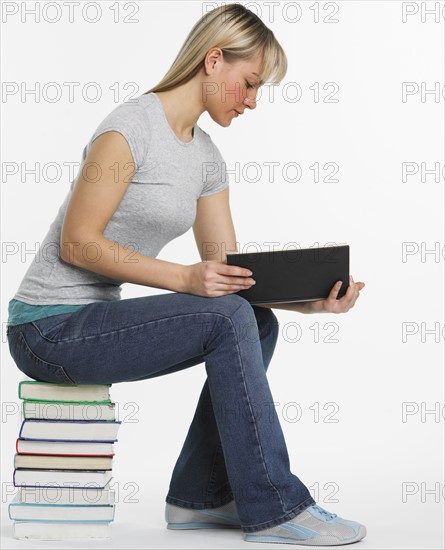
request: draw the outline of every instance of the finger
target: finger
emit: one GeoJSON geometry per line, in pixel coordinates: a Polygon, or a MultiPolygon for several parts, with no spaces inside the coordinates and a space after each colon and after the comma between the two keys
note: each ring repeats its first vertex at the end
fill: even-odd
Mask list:
{"type": "Polygon", "coordinates": [[[347,288],[345,293],[340,299],[336,300],[336,304],[337,303],[342,312],[346,311],[352,307],[355,301],[356,297],[355,295],[356,293],[355,283],[352,282],[350,276],[350,283],[347,288]]]}
{"type": "MultiPolygon", "coordinates": [[[[216,264],[213,269],[216,274],[226,276],[226,281],[228,277],[232,279],[232,282],[235,277],[242,278],[251,277],[253,273],[249,269],[238,266],[227,265],[224,261],[221,262],[217,260],[208,260],[207,263],[211,263],[216,264]]],[[[239,278],[235,282],[239,282],[239,278]]]]}
{"type": "Polygon", "coordinates": [[[338,281],[331,290],[327,298],[327,300],[336,301],[337,297],[342,285],[342,281],[338,281]]]}
{"type": "Polygon", "coordinates": [[[353,307],[359,295],[359,284],[354,282],[351,274],[348,287],[343,297],[336,301],[342,312],[347,311],[353,307]]]}
{"type": "Polygon", "coordinates": [[[359,291],[365,286],[365,283],[363,282],[354,282],[352,275],[351,274],[350,279],[351,281],[355,283],[356,287],[359,291]]]}
{"type": "Polygon", "coordinates": [[[352,307],[354,303],[358,296],[358,291],[356,283],[353,280],[352,275],[350,278],[350,283],[346,292],[344,296],[347,307],[352,307]]]}
{"type": "Polygon", "coordinates": [[[223,286],[226,288],[249,288],[255,284],[248,278],[226,277],[221,277],[214,282],[219,286],[223,286]]]}
{"type": "Polygon", "coordinates": [[[250,269],[244,268],[240,266],[235,266],[219,263],[217,270],[218,274],[229,276],[248,277],[253,275],[250,269]]]}
{"type": "Polygon", "coordinates": [[[356,283],[353,280],[351,275],[350,280],[350,282],[346,291],[345,296],[349,297],[347,298],[349,299],[355,295],[357,291],[356,283]]]}
{"type": "Polygon", "coordinates": [[[253,277],[245,275],[243,276],[235,276],[229,273],[222,272],[222,274],[220,270],[214,272],[213,276],[211,278],[213,282],[219,285],[228,285],[232,287],[237,286],[245,287],[246,285],[250,286],[256,283],[253,277]]]}

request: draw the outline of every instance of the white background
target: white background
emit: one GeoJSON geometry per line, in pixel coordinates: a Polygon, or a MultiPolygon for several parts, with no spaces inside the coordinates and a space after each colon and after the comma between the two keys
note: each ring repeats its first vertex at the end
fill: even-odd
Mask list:
{"type": "MultiPolygon", "coordinates": [[[[366,284],[354,308],[346,314],[309,316],[274,309],[280,323],[280,335],[268,376],[288,446],[292,469],[308,486],[321,507],[366,525],[369,533],[359,546],[365,549],[443,549],[444,475],[444,351],[443,278],[444,256],[444,176],[421,179],[420,166],[444,168],[444,2],[409,3],[413,13],[404,22],[402,1],[296,2],[271,6],[268,2],[245,2],[273,31],[288,56],[289,71],[270,101],[266,85],[255,110],[233,120],[229,128],[219,127],[205,112],[198,122],[220,148],[230,173],[230,200],[240,252],[267,248],[266,243],[309,245],[347,242],[351,249],[351,275],[366,284]],[[283,167],[288,162],[298,163],[303,171],[299,181],[286,181],[283,167]],[[338,182],[323,181],[327,161],[339,164],[338,182]],[[402,163],[417,163],[419,172],[402,181],[402,163]],[[420,91],[402,100],[403,82],[412,82],[420,91]],[[333,88],[322,88],[333,81],[339,87],[333,102],[322,101],[333,88]],[[422,11],[436,5],[442,10],[437,23],[434,14],[422,18],[422,11]],[[289,83],[298,83],[303,95],[294,102],[295,86],[290,86],[287,101],[284,90],[289,83]],[[402,342],[404,322],[419,330],[402,342]],[[270,182],[265,162],[281,163],[270,182]],[[441,94],[421,96],[422,86],[432,90],[438,82],[441,94]],[[403,402],[420,411],[402,419],[403,402]],[[314,182],[313,163],[320,163],[322,181],[314,182]],[[256,163],[263,170],[259,181],[248,163],[256,163]],[[321,95],[318,102],[314,100],[313,83],[319,83],[321,95]],[[403,259],[404,242],[417,251],[403,259]],[[408,482],[415,493],[403,499],[403,489],[408,482]],[[422,417],[421,410],[437,408],[438,413],[422,417]],[[337,412],[329,419],[329,403],[336,403],[337,412]],[[321,408],[318,422],[314,416],[314,403],[321,408]],[[441,332],[422,336],[422,328],[441,332]],[[296,418],[294,402],[300,406],[301,419],[296,418]],[[438,254],[420,254],[437,246],[438,254]],[[321,20],[313,21],[317,3],[321,20]]],[[[2,96],[3,163],[49,163],[80,162],[82,150],[98,123],[127,96],[122,86],[135,81],[139,95],[161,80],[193,25],[206,10],[201,2],[139,2],[134,24],[122,21],[133,10],[121,3],[120,22],[113,23],[112,3],[101,2],[102,15],[96,24],[87,22],[78,7],[72,23],[65,8],[59,22],[49,23],[55,11],[44,12],[44,1],[37,8],[42,20],[22,14],[23,6],[3,23],[2,81],[16,84],[19,92],[2,96]],[[20,91],[56,81],[64,93],[53,103],[45,95],[20,97],[20,91]],[[91,81],[101,86],[102,99],[88,102],[80,92],[91,81]],[[65,82],[78,82],[72,103],[65,82]],[[116,98],[109,88],[118,82],[121,93],[116,98]]],[[[93,544],[97,548],[248,548],[239,531],[166,531],[163,514],[170,475],[188,429],[206,375],[204,365],[145,382],[113,384],[110,395],[119,404],[121,425],[113,470],[119,497],[111,542],[93,544]],[[126,484],[138,487],[134,495],[126,484]]],[[[56,183],[19,174],[2,178],[2,360],[1,377],[2,419],[2,548],[91,548],[93,543],[40,543],[14,540],[6,506],[12,499],[13,458],[20,420],[17,384],[23,378],[9,354],[6,337],[7,307],[69,188],[70,179],[67,170],[56,183]]],[[[158,258],[188,265],[200,261],[191,230],[164,248],[158,258]]],[[[168,292],[126,283],[121,297],[125,298],[168,292]]]]}

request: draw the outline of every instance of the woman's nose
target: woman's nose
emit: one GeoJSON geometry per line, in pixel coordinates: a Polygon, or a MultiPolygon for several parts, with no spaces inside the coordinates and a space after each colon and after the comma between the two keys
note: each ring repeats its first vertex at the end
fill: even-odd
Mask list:
{"type": "Polygon", "coordinates": [[[244,99],[244,103],[248,108],[252,109],[256,108],[256,96],[254,97],[247,97],[244,99]]]}

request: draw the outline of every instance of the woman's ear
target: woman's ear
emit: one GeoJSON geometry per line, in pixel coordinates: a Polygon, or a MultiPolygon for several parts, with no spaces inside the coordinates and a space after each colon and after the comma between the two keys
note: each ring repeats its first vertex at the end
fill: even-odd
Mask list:
{"type": "Polygon", "coordinates": [[[219,64],[223,59],[223,54],[221,48],[212,48],[207,52],[204,63],[206,74],[211,75],[214,71],[218,62],[219,64]]]}

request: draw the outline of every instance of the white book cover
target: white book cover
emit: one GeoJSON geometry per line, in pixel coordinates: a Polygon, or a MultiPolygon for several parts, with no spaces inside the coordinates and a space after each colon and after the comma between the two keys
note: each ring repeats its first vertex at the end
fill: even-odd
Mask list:
{"type": "Polygon", "coordinates": [[[16,448],[18,453],[44,454],[53,455],[114,455],[114,444],[110,442],[62,441],[34,440],[27,440],[18,438],[16,448]]]}
{"type": "Polygon", "coordinates": [[[17,539],[50,540],[100,539],[110,539],[110,522],[54,522],[50,523],[46,522],[23,522],[15,521],[13,524],[13,536],[17,539]]]}
{"type": "Polygon", "coordinates": [[[42,487],[60,487],[95,488],[93,487],[102,488],[112,479],[112,470],[107,470],[103,471],[97,470],[81,470],[77,471],[73,470],[23,469],[15,469],[13,475],[13,482],[15,487],[24,486],[33,487],[37,486],[42,487]]]}
{"type": "Polygon", "coordinates": [[[37,381],[25,376],[19,383],[18,390],[18,394],[19,398],[24,399],[50,400],[59,401],[93,401],[97,402],[110,400],[110,390],[111,384],[87,384],[83,385],[59,384],[37,381]]]}
{"type": "Polygon", "coordinates": [[[20,487],[18,493],[19,502],[26,504],[115,504],[115,491],[110,488],[109,481],[104,488],[85,488],[63,487],[20,487]]]}
{"type": "Polygon", "coordinates": [[[8,507],[9,517],[12,520],[25,521],[37,521],[54,522],[59,521],[74,522],[78,521],[83,522],[90,521],[99,522],[104,521],[108,522],[114,520],[115,505],[79,504],[29,504],[20,502],[20,495],[16,494],[14,498],[8,507]]]}
{"type": "Polygon", "coordinates": [[[60,456],[56,455],[50,456],[44,455],[20,454],[16,453],[14,457],[14,468],[37,469],[66,469],[89,470],[112,470],[113,458],[109,457],[73,456],[60,456]]]}
{"type": "Polygon", "coordinates": [[[117,441],[117,434],[122,421],[83,421],[79,420],[75,421],[28,419],[24,419],[19,432],[19,438],[30,439],[62,440],[89,441],[107,441],[112,442],[117,441]]]}
{"type": "Polygon", "coordinates": [[[115,403],[64,403],[53,401],[24,400],[22,406],[22,418],[31,419],[66,420],[85,420],[89,421],[102,420],[116,420],[115,403]]]}

